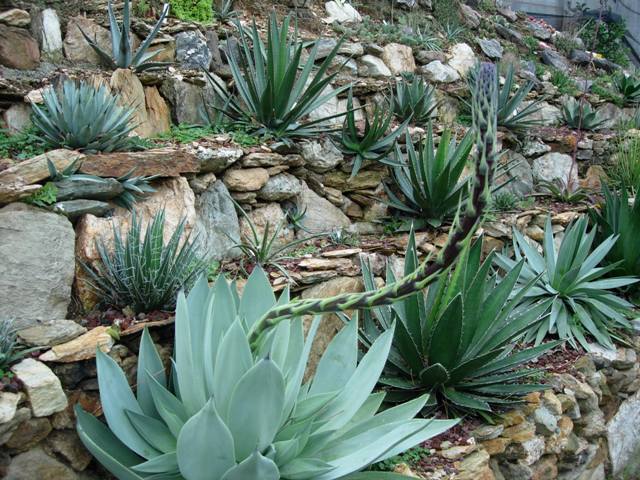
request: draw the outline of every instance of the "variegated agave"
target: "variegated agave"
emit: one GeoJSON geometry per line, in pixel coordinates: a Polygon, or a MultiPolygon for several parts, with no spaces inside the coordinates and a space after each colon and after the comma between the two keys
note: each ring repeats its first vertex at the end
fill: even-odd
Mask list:
{"type": "MultiPolygon", "coordinates": [[[[101,400],[108,427],[77,407],[78,431],[85,446],[104,466],[121,480],[155,479],[220,480],[328,480],[345,478],[375,462],[388,458],[450,428],[457,421],[413,419],[427,401],[426,395],[377,414],[385,393],[371,393],[385,364],[393,336],[393,328],[382,335],[358,363],[357,319],[353,319],[329,344],[310,382],[302,383],[312,342],[320,320],[316,316],[305,341],[302,318],[281,322],[262,337],[259,347],[251,351],[247,332],[260,317],[277,304],[289,302],[288,291],[277,301],[262,270],[255,268],[240,298],[223,277],[219,277],[211,289],[203,277],[186,298],[182,293],[177,301],[173,370],[170,376],[166,376],[161,359],[147,331],[143,334],[138,361],[137,398],[133,393],[123,372],[109,356],[98,351],[97,364],[101,400]]],[[[379,478],[379,472],[358,474],[358,478],[379,478]]]]}

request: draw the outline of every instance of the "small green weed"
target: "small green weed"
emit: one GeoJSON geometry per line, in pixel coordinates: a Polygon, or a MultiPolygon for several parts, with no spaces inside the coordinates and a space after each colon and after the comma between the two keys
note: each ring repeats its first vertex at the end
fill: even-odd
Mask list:
{"type": "Polygon", "coordinates": [[[169,0],[170,2],[172,14],[182,20],[194,21],[206,24],[212,23],[213,17],[213,9],[211,0],[169,0]]]}
{"type": "Polygon", "coordinates": [[[55,203],[57,199],[57,194],[58,190],[56,186],[51,182],[47,182],[43,187],[36,191],[28,197],[25,198],[23,202],[43,207],[49,206],[55,203]]]}
{"type": "Polygon", "coordinates": [[[568,95],[573,96],[578,93],[580,93],[574,81],[564,72],[560,70],[554,69],[552,72],[550,80],[552,84],[558,88],[559,93],[568,95]]]}
{"type": "Polygon", "coordinates": [[[18,134],[13,135],[9,135],[6,130],[0,129],[0,158],[4,157],[8,157],[20,160],[24,160],[41,154],[46,151],[45,141],[41,137],[36,134],[35,128],[31,127],[18,134]]]}
{"type": "Polygon", "coordinates": [[[396,465],[403,463],[409,465],[410,467],[415,465],[422,461],[426,457],[430,455],[429,449],[419,446],[411,449],[399,455],[377,463],[372,466],[371,470],[376,471],[393,471],[396,465]]]}

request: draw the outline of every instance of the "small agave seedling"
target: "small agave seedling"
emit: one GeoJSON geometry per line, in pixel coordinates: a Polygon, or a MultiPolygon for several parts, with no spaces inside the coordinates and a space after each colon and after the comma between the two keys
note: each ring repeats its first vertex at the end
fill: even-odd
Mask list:
{"type": "MultiPolygon", "coordinates": [[[[287,290],[277,301],[263,271],[255,268],[240,297],[221,275],[211,289],[203,276],[187,297],[181,294],[177,302],[173,367],[170,378],[166,375],[159,355],[147,331],[143,333],[138,362],[137,397],[132,391],[122,370],[109,356],[98,351],[97,362],[101,401],[108,427],[77,407],[78,431],[82,442],[102,464],[120,479],[166,478],[192,480],[252,480],[305,479],[324,480],[343,479],[375,462],[389,458],[450,428],[457,421],[412,419],[428,401],[426,395],[391,409],[378,411],[385,393],[372,393],[385,364],[393,336],[393,329],[382,335],[358,362],[357,318],[353,319],[332,341],[319,362],[314,376],[304,384],[303,379],[311,347],[320,319],[315,318],[305,341],[302,318],[280,323],[263,337],[259,347],[251,351],[248,336],[249,329],[268,310],[289,300],[287,290]]],[[[374,472],[361,478],[380,478],[374,472]]]]}
{"type": "Polygon", "coordinates": [[[81,33],[92,48],[97,53],[104,65],[111,69],[124,68],[132,68],[137,72],[166,66],[167,62],[155,62],[149,61],[160,52],[159,51],[147,52],[151,43],[158,33],[169,11],[169,4],[164,4],[161,14],[157,22],[147,37],[133,54],[130,36],[131,27],[130,0],[124,0],[122,25],[118,24],[113,9],[112,1],[108,0],[108,8],[112,48],[112,55],[100,47],[95,39],[94,40],[79,27],[81,33]]]}

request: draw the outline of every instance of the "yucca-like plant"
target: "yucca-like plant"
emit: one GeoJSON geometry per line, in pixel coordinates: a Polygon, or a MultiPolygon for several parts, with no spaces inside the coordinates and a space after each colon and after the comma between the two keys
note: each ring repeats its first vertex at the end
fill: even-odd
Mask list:
{"type": "Polygon", "coordinates": [[[127,150],[131,144],[130,133],[136,126],[132,121],[134,109],[118,105],[118,98],[110,93],[105,86],[95,87],[82,81],[78,84],[69,80],[64,82],[60,98],[52,86],[43,91],[44,108],[32,103],[34,125],[49,145],[56,148],[67,148],[90,152],[109,152],[127,150]]]}
{"type": "Polygon", "coordinates": [[[635,76],[628,76],[622,73],[621,74],[615,75],[613,79],[613,85],[622,96],[625,104],[628,105],[636,105],[640,104],[640,78],[635,76]]]}
{"type": "Polygon", "coordinates": [[[396,166],[392,166],[391,177],[404,199],[395,194],[393,190],[385,185],[389,206],[403,213],[415,217],[413,221],[415,228],[421,228],[427,225],[438,227],[444,219],[454,214],[461,200],[469,194],[469,183],[461,177],[473,144],[473,135],[470,130],[458,145],[450,130],[444,130],[437,149],[434,149],[432,126],[429,122],[426,137],[416,150],[408,133],[406,138],[407,158],[406,164],[398,147],[396,154],[396,166]]]}
{"type": "Polygon", "coordinates": [[[164,240],[165,212],[161,209],[148,223],[144,231],[141,221],[134,211],[131,218],[131,225],[124,237],[114,223],[113,230],[113,250],[102,240],[97,240],[96,245],[100,259],[100,265],[95,269],[88,265],[82,264],[89,276],[88,283],[95,291],[103,304],[121,308],[128,307],[137,313],[173,309],[178,292],[183,289],[188,290],[194,282],[207,268],[207,262],[200,257],[197,240],[192,242],[189,235],[184,235],[185,219],[182,219],[165,245],[164,240]]]}
{"type": "Polygon", "coordinates": [[[638,232],[640,232],[640,196],[636,195],[631,206],[627,190],[623,183],[619,193],[612,192],[605,183],[602,190],[604,200],[599,210],[594,208],[589,211],[593,223],[596,227],[596,242],[601,243],[613,235],[617,240],[605,258],[605,262],[617,265],[611,273],[613,275],[620,274],[630,276],[640,277],[640,242],[638,242],[638,232]]]}
{"type": "MultiPolygon", "coordinates": [[[[372,392],[383,369],[393,337],[393,329],[381,336],[358,362],[357,319],[352,320],[332,341],[322,357],[312,378],[303,384],[308,357],[321,318],[316,317],[305,340],[302,318],[283,322],[267,333],[258,348],[251,349],[247,333],[259,318],[275,306],[289,302],[287,290],[277,301],[263,270],[255,269],[240,296],[220,275],[211,288],[202,276],[187,298],[181,293],[176,304],[175,347],[171,375],[166,375],[161,359],[146,330],[142,336],[138,361],[137,396],[133,393],[124,373],[110,357],[98,351],[97,363],[101,402],[107,426],[77,406],[78,432],[85,446],[104,466],[120,479],[168,478],[190,480],[324,480],[343,479],[375,462],[391,457],[450,428],[457,421],[413,419],[427,401],[426,394],[397,407],[378,412],[385,394],[372,392]]],[[[375,479],[378,472],[357,477],[375,479]]]]}
{"type": "Polygon", "coordinates": [[[555,178],[557,179],[539,181],[538,185],[548,193],[551,197],[560,202],[574,204],[582,202],[589,198],[588,192],[577,183],[571,179],[555,178]]]}
{"type": "Polygon", "coordinates": [[[156,191],[149,183],[159,177],[159,175],[145,176],[134,176],[133,174],[135,170],[131,170],[122,176],[117,178],[125,190],[117,197],[113,200],[117,205],[132,212],[136,202],[147,195],[156,191]]]}
{"type": "Polygon", "coordinates": [[[99,46],[96,39],[92,39],[79,27],[80,31],[88,43],[98,55],[105,67],[113,69],[122,68],[131,68],[138,72],[166,66],[167,62],[155,62],[149,61],[161,51],[147,52],[147,50],[158,33],[169,11],[169,4],[164,4],[160,17],[149,34],[136,51],[132,53],[131,37],[131,25],[130,0],[124,0],[122,25],[119,25],[113,10],[112,0],[108,0],[108,11],[112,48],[112,55],[99,46]]]}
{"type": "Polygon", "coordinates": [[[302,54],[306,44],[298,38],[297,28],[293,35],[289,35],[290,17],[285,17],[280,26],[274,13],[269,18],[266,44],[260,37],[258,27],[254,24],[248,31],[238,23],[237,27],[240,33],[239,58],[232,51],[228,59],[237,93],[228,92],[218,79],[207,73],[210,83],[224,106],[224,114],[234,121],[245,125],[257,135],[268,134],[277,138],[314,136],[327,129],[319,125],[342,114],[312,120],[305,120],[309,114],[349,87],[338,88],[329,92],[325,91],[338,73],[326,74],[342,43],[341,39],[334,48],[323,60],[319,67],[315,67],[319,44],[313,46],[306,59],[302,61],[302,54]]]}
{"type": "Polygon", "coordinates": [[[214,15],[217,20],[222,22],[226,22],[238,16],[238,12],[234,8],[234,0],[220,0],[214,3],[214,15]]]}
{"type": "MultiPolygon", "coordinates": [[[[545,388],[541,385],[522,382],[539,370],[522,367],[529,361],[555,346],[555,342],[514,352],[515,343],[530,326],[539,322],[550,301],[516,315],[512,312],[533,282],[512,298],[509,297],[522,269],[522,261],[503,279],[499,280],[492,272],[493,252],[481,263],[482,239],[479,239],[461,255],[453,272],[444,271],[427,292],[419,292],[389,306],[376,308],[371,312],[365,312],[360,333],[361,342],[368,347],[383,333],[395,328],[394,338],[389,357],[381,382],[391,390],[390,400],[402,401],[428,392],[432,394],[432,400],[442,404],[453,412],[468,411],[476,413],[491,412],[493,408],[519,402],[524,394],[545,388]]],[[[418,255],[413,232],[411,232],[405,258],[405,274],[413,271],[418,266],[418,255]]],[[[363,267],[363,277],[366,290],[375,290],[376,286],[373,274],[366,263],[363,267]]],[[[388,265],[386,283],[393,284],[396,280],[392,270],[388,265]]]]}
{"type": "Polygon", "coordinates": [[[433,112],[437,105],[434,96],[435,89],[425,83],[423,79],[417,76],[412,75],[410,76],[404,76],[396,85],[395,93],[391,101],[394,114],[401,121],[409,120],[416,124],[423,124],[429,121],[433,112]]]}
{"type": "Polygon", "coordinates": [[[561,111],[564,123],[571,128],[583,130],[594,130],[600,128],[606,121],[606,119],[602,118],[599,112],[592,108],[589,102],[585,100],[578,100],[572,97],[569,97],[562,106],[561,111]]]}
{"type": "Polygon", "coordinates": [[[8,319],[0,319],[0,381],[9,371],[9,367],[13,364],[21,360],[31,352],[39,350],[39,347],[29,348],[24,348],[24,346],[18,343],[17,331],[13,321],[8,319]]]}
{"type": "Polygon", "coordinates": [[[411,120],[411,115],[400,125],[389,131],[394,115],[394,110],[386,110],[376,103],[371,116],[365,109],[361,109],[364,119],[363,131],[358,128],[353,101],[353,96],[351,88],[348,94],[346,115],[341,134],[337,146],[343,153],[354,157],[354,162],[352,167],[351,178],[356,176],[365,160],[373,161],[382,160],[393,150],[397,139],[403,132],[411,120]]]}
{"type": "Polygon", "coordinates": [[[543,254],[539,253],[520,232],[514,229],[513,236],[514,240],[515,260],[501,254],[496,256],[496,264],[506,272],[510,272],[524,259],[524,264],[513,294],[519,296],[522,289],[534,280],[534,286],[526,292],[520,301],[519,309],[525,311],[542,302],[551,301],[547,309],[549,316],[542,322],[531,326],[526,333],[525,340],[540,344],[547,335],[556,334],[561,340],[566,340],[576,349],[580,344],[585,350],[589,351],[588,335],[605,348],[614,349],[613,338],[619,338],[617,330],[630,327],[627,318],[631,304],[610,290],[637,283],[637,278],[625,276],[603,278],[617,268],[617,263],[604,266],[599,266],[616,243],[617,237],[611,236],[606,238],[592,251],[596,228],[587,233],[588,222],[586,216],[567,226],[559,248],[556,249],[551,222],[548,218],[544,231],[543,254]]]}

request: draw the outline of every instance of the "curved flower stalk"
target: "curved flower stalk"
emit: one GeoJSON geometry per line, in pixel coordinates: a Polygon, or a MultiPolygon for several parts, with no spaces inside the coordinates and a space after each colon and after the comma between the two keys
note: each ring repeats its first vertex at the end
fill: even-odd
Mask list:
{"type": "Polygon", "coordinates": [[[472,101],[473,124],[476,147],[476,166],[471,193],[467,198],[464,214],[457,215],[446,244],[432,263],[428,258],[414,271],[396,282],[376,291],[354,294],[345,294],[323,299],[313,299],[297,300],[274,308],[265,313],[252,327],[250,337],[252,345],[271,327],[275,326],[283,319],[304,315],[343,311],[351,309],[365,309],[388,304],[412,294],[433,282],[441,272],[453,263],[461,251],[464,241],[473,234],[490,199],[490,186],[496,155],[495,149],[497,129],[497,95],[498,85],[495,64],[483,63],[478,70],[472,101]]]}
{"type": "MultiPolygon", "coordinates": [[[[288,290],[277,300],[263,271],[256,268],[247,282],[241,298],[221,275],[211,289],[203,276],[187,297],[181,293],[177,301],[173,369],[170,378],[165,373],[163,364],[147,330],[143,333],[138,360],[137,396],[133,394],[125,375],[114,360],[98,350],[97,361],[100,395],[107,426],[77,406],[78,433],[85,446],[110,471],[121,480],[161,479],[208,480],[324,480],[345,479],[371,464],[391,457],[451,428],[458,421],[413,419],[427,401],[428,395],[377,413],[385,393],[372,393],[386,362],[393,336],[393,329],[382,335],[358,362],[357,318],[353,319],[332,341],[323,355],[311,380],[303,385],[303,378],[312,343],[321,318],[316,317],[305,340],[302,318],[281,323],[267,334],[259,347],[251,351],[247,331],[262,315],[277,304],[289,302],[288,290]]],[[[358,478],[380,479],[377,472],[358,474],[358,478]]]]}

